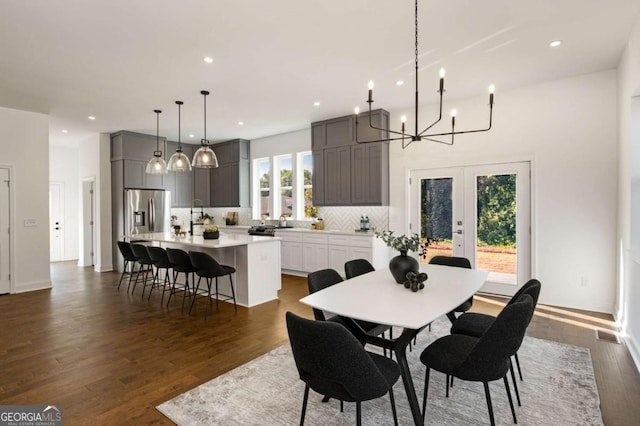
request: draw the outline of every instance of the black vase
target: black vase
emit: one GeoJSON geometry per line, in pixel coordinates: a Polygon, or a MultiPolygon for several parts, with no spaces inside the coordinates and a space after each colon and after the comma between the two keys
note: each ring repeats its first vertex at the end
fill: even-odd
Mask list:
{"type": "Polygon", "coordinates": [[[407,273],[412,271],[417,273],[419,270],[419,264],[417,260],[412,257],[408,256],[406,251],[401,251],[399,256],[392,258],[389,263],[389,268],[395,280],[398,284],[402,284],[407,279],[406,276],[407,273]]]}

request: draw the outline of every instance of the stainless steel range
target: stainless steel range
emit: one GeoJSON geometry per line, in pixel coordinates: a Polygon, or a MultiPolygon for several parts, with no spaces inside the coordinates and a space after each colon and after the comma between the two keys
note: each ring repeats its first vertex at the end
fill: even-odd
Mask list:
{"type": "Polygon", "coordinates": [[[275,232],[277,228],[276,226],[270,225],[261,225],[257,226],[252,226],[248,231],[249,235],[267,236],[271,236],[271,237],[275,236],[275,232]]]}

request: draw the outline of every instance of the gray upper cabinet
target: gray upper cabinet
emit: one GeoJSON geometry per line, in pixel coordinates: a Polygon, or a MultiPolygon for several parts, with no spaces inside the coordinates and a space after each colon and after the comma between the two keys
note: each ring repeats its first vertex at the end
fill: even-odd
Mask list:
{"type": "MultiPolygon", "coordinates": [[[[156,150],[156,137],[148,135],[124,131],[111,134],[111,153],[112,171],[116,170],[123,174],[122,179],[124,187],[114,189],[119,190],[126,188],[153,189],[158,189],[171,190],[172,186],[166,175],[157,175],[145,174],[146,166],[156,150]],[[117,162],[122,162],[122,166],[114,167],[117,162]]],[[[163,152],[163,156],[167,158],[165,138],[159,138],[160,148],[163,152]]]]}
{"type": "MultiPolygon", "coordinates": [[[[356,143],[355,115],[350,115],[320,122],[312,123],[312,144],[314,165],[313,188],[313,196],[314,206],[389,205],[389,146],[386,142],[364,143],[356,143]]],[[[381,109],[372,111],[372,124],[384,130],[373,130],[369,125],[368,113],[361,114],[358,119],[358,141],[373,141],[388,137],[389,113],[381,109]]]]}
{"type": "MultiPolygon", "coordinates": [[[[210,169],[202,168],[193,168],[193,200],[199,200],[203,206],[210,206],[210,169]]],[[[195,204],[200,206],[199,202],[195,204]]]]}
{"type": "MultiPolygon", "coordinates": [[[[194,178],[192,172],[169,172],[165,177],[167,183],[165,186],[166,189],[171,191],[172,203],[172,207],[191,207],[194,196],[193,197],[194,178]]],[[[167,144],[167,150],[166,154],[167,160],[175,153],[179,143],[169,141],[167,144]]],[[[191,145],[185,144],[181,144],[183,152],[191,161],[193,153],[193,149],[191,145]]]]}
{"type": "MultiPolygon", "coordinates": [[[[215,144],[211,146],[215,153],[220,167],[209,170],[209,179],[208,183],[209,193],[209,204],[205,204],[212,207],[249,207],[250,194],[249,193],[249,167],[250,141],[241,139],[232,140],[215,144]]],[[[195,188],[199,187],[196,183],[195,188]]]]}

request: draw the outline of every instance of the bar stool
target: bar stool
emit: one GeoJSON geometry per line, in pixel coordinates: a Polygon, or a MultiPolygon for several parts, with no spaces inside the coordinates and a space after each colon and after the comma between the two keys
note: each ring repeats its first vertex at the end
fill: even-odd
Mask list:
{"type": "Polygon", "coordinates": [[[130,264],[129,280],[127,290],[128,293],[130,287],[133,274],[135,268],[135,264],[138,259],[134,254],[129,243],[124,241],[117,241],[118,248],[124,260],[124,267],[118,285],[118,291],[119,291],[121,283],[129,265],[130,264]]]}
{"type": "MultiPolygon", "coordinates": [[[[166,250],[162,247],[148,246],[147,249],[150,258],[156,270],[154,278],[155,286],[160,287],[158,276],[161,269],[165,270],[164,278],[162,283],[163,287],[161,302],[162,306],[168,281],[169,285],[169,290],[171,290],[171,283],[169,271],[173,266],[168,257],[166,250]]],[[[153,284],[148,297],[149,301],[154,286],[153,284]]]]}
{"type": "Polygon", "coordinates": [[[191,298],[191,294],[189,286],[189,274],[191,274],[191,281],[194,286],[194,292],[195,290],[195,280],[194,278],[196,269],[192,264],[188,253],[182,250],[178,249],[167,248],[166,251],[168,258],[172,265],[173,269],[173,285],[171,289],[167,304],[168,308],[172,295],[177,292],[176,284],[179,273],[184,273],[186,278],[183,290],[183,297],[181,311],[183,311],[185,298],[188,292],[191,298]]]}
{"type": "MultiPolygon", "coordinates": [[[[237,306],[235,296],[235,292],[233,283],[232,274],[236,272],[235,268],[227,265],[221,265],[212,257],[206,253],[200,252],[189,251],[190,260],[196,269],[196,273],[199,277],[194,294],[189,313],[190,313],[194,305],[196,297],[198,293],[201,279],[205,278],[208,288],[207,292],[209,300],[209,304],[211,304],[211,283],[213,278],[215,278],[215,293],[212,295],[216,297],[216,309],[218,307],[220,296],[225,297],[221,300],[233,300],[234,308],[237,313],[237,306]],[[231,296],[219,292],[218,285],[218,277],[229,275],[232,294],[231,296]]],[[[207,310],[205,313],[205,320],[207,315],[209,307],[207,305],[207,310]]],[[[200,294],[204,294],[203,290],[200,294]]]]}
{"type": "Polygon", "coordinates": [[[144,296],[145,289],[147,285],[153,285],[154,282],[153,271],[152,267],[153,263],[150,257],[146,246],[138,243],[131,243],[131,247],[133,254],[139,259],[137,260],[139,267],[131,294],[134,293],[141,273],[144,272],[143,277],[143,286],[142,299],[144,296]],[[151,279],[148,278],[149,272],[151,272],[151,279]]]}

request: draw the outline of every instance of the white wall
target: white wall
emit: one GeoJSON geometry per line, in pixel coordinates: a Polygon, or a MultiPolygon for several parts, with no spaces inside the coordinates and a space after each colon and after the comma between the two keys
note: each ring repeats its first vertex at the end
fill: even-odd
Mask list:
{"type": "Polygon", "coordinates": [[[0,108],[0,149],[2,153],[0,165],[10,167],[12,172],[11,201],[10,211],[12,225],[11,242],[12,260],[11,258],[12,289],[14,293],[51,287],[49,257],[48,193],[49,189],[49,119],[46,115],[4,108],[0,108]],[[36,221],[37,227],[24,227],[24,219],[32,219],[36,221]]]}
{"type": "Polygon", "coordinates": [[[49,182],[62,182],[64,185],[64,215],[63,220],[64,244],[64,255],[63,260],[69,260],[78,259],[79,237],[79,230],[77,225],[79,222],[79,211],[78,207],[80,186],[78,176],[78,149],[73,147],[53,146],[50,149],[49,168],[49,182]]]}
{"type": "MultiPolygon", "coordinates": [[[[408,190],[408,174],[410,169],[418,169],[524,160],[532,160],[532,178],[533,202],[532,227],[533,255],[532,274],[543,283],[540,303],[606,312],[613,312],[615,290],[617,158],[616,151],[616,71],[607,71],[496,93],[493,129],[486,133],[458,136],[454,147],[427,142],[417,142],[403,151],[397,142],[392,143],[390,151],[390,229],[407,232],[408,190]],[[580,287],[583,275],[588,281],[588,287],[580,287]]],[[[456,126],[459,130],[485,127],[488,98],[484,97],[447,104],[445,112],[455,107],[458,111],[456,126]]],[[[392,112],[392,128],[402,113],[412,118],[412,111],[392,112]]],[[[408,123],[408,128],[413,129],[413,123],[408,123]]],[[[429,109],[433,117],[434,106],[429,109]]]]}
{"type": "Polygon", "coordinates": [[[640,226],[640,218],[637,204],[640,167],[638,155],[640,151],[640,102],[640,30],[640,20],[636,25],[625,48],[618,70],[618,131],[619,149],[618,172],[618,224],[616,246],[618,258],[616,311],[617,319],[622,323],[622,332],[627,335],[626,342],[638,369],[640,369],[640,311],[638,307],[640,303],[640,245],[632,231],[640,226]]]}
{"type": "MultiPolygon", "coordinates": [[[[99,272],[113,270],[112,255],[111,216],[111,183],[110,160],[110,134],[95,134],[79,143],[79,181],[93,177],[95,181],[94,191],[96,210],[95,214],[96,232],[96,253],[94,257],[94,269],[99,272]]],[[[80,237],[80,253],[83,253],[82,240],[80,237]]]]}

